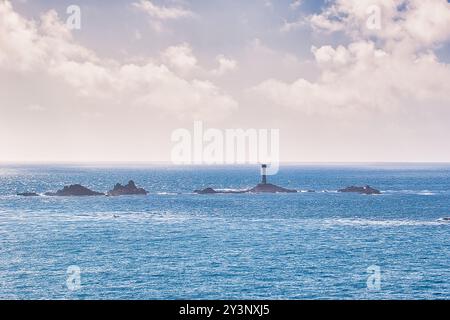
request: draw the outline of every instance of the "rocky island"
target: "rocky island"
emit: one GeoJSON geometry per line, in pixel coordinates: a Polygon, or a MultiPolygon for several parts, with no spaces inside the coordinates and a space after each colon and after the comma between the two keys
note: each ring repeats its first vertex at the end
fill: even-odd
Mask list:
{"type": "Polygon", "coordinates": [[[130,180],[127,185],[124,186],[118,183],[117,183],[113,189],[113,190],[108,191],[107,194],[108,196],[112,196],[133,195],[147,195],[148,193],[147,191],[142,188],[137,188],[133,180],[130,180]]]}
{"type": "Polygon", "coordinates": [[[378,190],[371,187],[367,185],[368,186],[363,187],[351,186],[344,189],[337,190],[339,191],[337,192],[348,193],[356,193],[368,195],[378,195],[382,193],[378,190]]]}
{"type": "MultiPolygon", "coordinates": [[[[71,186],[66,186],[62,189],[55,192],[48,192],[43,195],[47,196],[75,197],[84,196],[102,196],[106,195],[110,196],[133,195],[145,195],[149,193],[142,188],[136,187],[134,181],[130,180],[127,185],[116,184],[113,190],[109,190],[107,194],[91,190],[79,184],[69,185],[71,186]]],[[[22,193],[17,193],[17,196],[30,197],[36,197],[41,196],[34,192],[24,192],[22,193]]]]}
{"type": "MultiPolygon", "coordinates": [[[[195,190],[194,193],[201,194],[214,194],[219,193],[221,192],[219,192],[214,189],[210,187],[200,190],[195,190]]],[[[234,192],[230,191],[230,192],[227,193],[236,193],[238,192],[234,192]]],[[[221,193],[226,193],[227,192],[223,192],[221,193]]]]}
{"type": "Polygon", "coordinates": [[[54,193],[52,192],[48,192],[44,194],[47,196],[62,196],[66,197],[71,196],[100,196],[105,194],[103,193],[93,191],[79,184],[75,184],[75,185],[66,186],[62,189],[54,193]]]}
{"type": "Polygon", "coordinates": [[[288,189],[278,186],[268,183],[261,183],[259,184],[253,188],[252,188],[247,192],[254,193],[297,193],[297,190],[294,190],[288,189]]]}
{"type": "Polygon", "coordinates": [[[262,180],[259,184],[252,188],[244,190],[232,191],[227,190],[225,191],[220,190],[216,190],[210,187],[200,190],[195,190],[194,193],[201,194],[231,194],[254,193],[296,193],[299,191],[284,188],[273,184],[267,183],[267,177],[266,173],[267,165],[263,164],[262,167],[262,180]]]}

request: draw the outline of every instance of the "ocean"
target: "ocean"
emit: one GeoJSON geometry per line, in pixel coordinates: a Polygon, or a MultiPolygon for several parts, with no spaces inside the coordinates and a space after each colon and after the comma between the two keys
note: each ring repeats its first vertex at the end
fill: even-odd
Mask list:
{"type": "Polygon", "coordinates": [[[294,194],[234,194],[196,195],[192,190],[210,187],[229,189],[244,189],[256,185],[260,179],[258,166],[206,167],[75,165],[0,165],[0,299],[450,299],[450,223],[441,219],[450,216],[450,165],[406,165],[394,164],[356,165],[283,165],[278,175],[269,177],[269,182],[302,192],[294,194]],[[126,183],[130,180],[149,191],[148,196],[98,197],[18,197],[15,193],[29,191],[43,193],[78,183],[97,191],[107,192],[117,183],[126,183]],[[373,196],[339,193],[335,190],[352,185],[370,185],[381,190],[382,194],[373,196]]]}

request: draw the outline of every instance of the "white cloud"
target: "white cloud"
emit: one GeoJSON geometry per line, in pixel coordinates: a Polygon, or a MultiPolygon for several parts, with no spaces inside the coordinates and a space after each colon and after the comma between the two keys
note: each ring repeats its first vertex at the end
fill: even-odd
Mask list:
{"type": "MultiPolygon", "coordinates": [[[[290,22],[285,20],[282,27],[280,29],[281,32],[289,32],[293,30],[298,29],[306,25],[308,19],[304,19],[306,18],[302,16],[297,19],[297,20],[290,22]]],[[[291,10],[296,10],[300,8],[303,4],[303,0],[294,0],[290,5],[291,10]]]]}
{"type": "MultiPolygon", "coordinates": [[[[448,28],[443,23],[448,20],[448,5],[441,1],[409,1],[398,10],[403,1],[351,0],[326,1],[322,13],[305,18],[301,10],[297,11],[300,20],[285,23],[284,31],[307,27],[304,23],[312,23],[316,34],[295,45],[290,36],[273,39],[277,34],[264,32],[276,29],[279,17],[245,25],[242,34],[236,38],[234,26],[222,28],[240,8],[225,2],[226,12],[209,13],[210,8],[197,8],[204,18],[188,25],[178,25],[179,21],[194,16],[184,0],[167,1],[165,7],[157,0],[150,2],[165,10],[142,11],[134,7],[155,29],[164,30],[165,26],[194,29],[168,33],[149,41],[121,41],[122,32],[114,39],[97,38],[99,29],[89,33],[89,41],[97,40],[96,47],[105,52],[116,45],[125,51],[115,59],[106,59],[79,43],[53,10],[39,18],[33,8],[25,8],[34,20],[24,18],[13,10],[9,2],[0,1],[0,142],[3,158],[13,159],[68,160],[168,160],[171,144],[166,139],[174,127],[189,127],[193,118],[201,119],[220,127],[280,128],[282,136],[283,159],[295,161],[373,161],[450,160],[448,144],[450,111],[450,66],[437,58],[449,52],[435,49],[448,40],[448,28]],[[367,5],[376,3],[381,9],[381,30],[367,30],[367,5]],[[245,44],[250,34],[259,34],[261,39],[245,44]],[[303,46],[312,47],[310,57],[304,57],[303,46]],[[215,58],[215,65],[206,67],[205,62],[215,58]],[[168,13],[172,8],[181,8],[178,14],[168,13]],[[152,58],[142,52],[151,52],[157,52],[152,58]],[[45,107],[45,112],[38,112],[40,104],[45,107]],[[337,40],[344,40],[341,45],[336,45],[337,40]],[[323,38],[323,30],[330,34],[323,38]],[[233,117],[221,118],[232,113],[233,117]]],[[[148,39],[142,30],[147,21],[137,21],[126,30],[131,40],[141,38],[141,34],[132,32],[137,29],[148,39]]],[[[269,14],[261,1],[253,4],[254,9],[269,14]]],[[[119,19],[130,13],[104,12],[119,19]]]]}
{"type": "Polygon", "coordinates": [[[193,70],[197,67],[197,59],[193,54],[191,46],[187,42],[179,45],[175,46],[168,47],[162,54],[163,59],[171,66],[182,73],[186,74],[193,70]]]}
{"type": "Polygon", "coordinates": [[[289,32],[293,30],[298,29],[306,25],[306,24],[305,20],[302,18],[292,22],[284,21],[284,23],[282,27],[280,29],[281,32],[289,32]]]}
{"type": "Polygon", "coordinates": [[[350,35],[353,41],[346,46],[323,46],[319,48],[312,48],[316,63],[320,70],[320,78],[316,81],[310,81],[300,78],[293,82],[285,82],[274,79],[266,80],[253,89],[254,93],[276,105],[300,111],[309,114],[318,114],[343,117],[355,116],[359,113],[370,113],[377,112],[390,113],[413,112],[421,108],[445,108],[450,102],[450,66],[438,61],[433,51],[434,47],[450,36],[450,30],[444,21],[450,21],[450,5],[445,1],[438,0],[422,1],[405,1],[406,7],[399,7],[398,1],[382,0],[336,0],[320,14],[314,16],[310,19],[314,26],[324,28],[329,32],[341,30],[350,35]],[[383,28],[377,32],[366,28],[367,7],[375,3],[382,7],[383,28]],[[370,40],[375,36],[380,41],[370,40]]]}
{"type": "Polygon", "coordinates": [[[3,1],[0,5],[0,65],[5,68],[13,68],[25,71],[34,68],[44,68],[50,63],[56,63],[64,59],[81,60],[94,60],[94,55],[88,50],[74,43],[69,30],[62,24],[57,21],[57,15],[55,11],[50,11],[41,17],[41,24],[37,26],[35,22],[24,19],[12,10],[11,2],[3,1]],[[47,59],[51,56],[51,60],[47,59]]]}
{"type": "Polygon", "coordinates": [[[290,4],[290,8],[294,10],[299,8],[303,4],[303,0],[295,0],[290,4]]]}
{"type": "Polygon", "coordinates": [[[217,63],[218,61],[219,66],[218,68],[213,70],[212,73],[217,76],[221,76],[229,72],[234,71],[236,70],[238,66],[237,61],[226,57],[223,55],[219,55],[216,57],[217,63]]]}
{"type": "Polygon", "coordinates": [[[309,17],[310,24],[316,29],[321,30],[319,31],[334,32],[341,31],[345,28],[342,22],[338,20],[329,19],[328,14],[324,14],[319,14],[313,15],[309,17]]]}
{"type": "Polygon", "coordinates": [[[449,39],[450,35],[450,28],[447,27],[450,20],[450,6],[447,0],[400,0],[335,0],[321,13],[310,16],[309,20],[314,28],[329,32],[343,31],[357,40],[370,36],[385,41],[409,41],[416,46],[429,46],[449,39]],[[380,28],[373,29],[368,27],[367,22],[371,17],[380,18],[380,28]]]}
{"type": "Polygon", "coordinates": [[[412,111],[416,108],[422,108],[442,107],[450,102],[450,68],[446,65],[438,63],[434,58],[426,55],[413,57],[391,54],[375,49],[373,42],[356,42],[347,47],[334,48],[327,46],[313,49],[317,63],[321,69],[321,78],[315,82],[299,79],[292,83],[287,83],[273,79],[263,82],[254,89],[259,94],[267,98],[276,105],[297,110],[307,114],[319,114],[331,116],[345,117],[357,113],[365,113],[378,112],[391,113],[412,111]]]}
{"type": "Polygon", "coordinates": [[[144,108],[178,116],[213,118],[221,118],[237,108],[237,102],[209,81],[184,79],[170,69],[171,67],[190,68],[197,64],[188,45],[166,49],[169,66],[150,62],[140,64],[132,63],[123,64],[117,61],[101,59],[94,53],[75,42],[70,32],[58,18],[55,11],[51,11],[41,17],[41,23],[27,20],[15,12],[9,1],[2,1],[0,5],[0,69],[23,73],[30,72],[48,75],[56,79],[61,79],[69,86],[86,99],[95,100],[102,99],[102,103],[128,108],[133,107],[144,108]]]}
{"type": "Polygon", "coordinates": [[[181,7],[171,7],[159,6],[155,5],[152,1],[148,0],[141,0],[138,2],[133,2],[133,6],[147,13],[150,17],[155,18],[161,20],[176,19],[193,16],[193,13],[189,10],[185,9],[181,7]]]}

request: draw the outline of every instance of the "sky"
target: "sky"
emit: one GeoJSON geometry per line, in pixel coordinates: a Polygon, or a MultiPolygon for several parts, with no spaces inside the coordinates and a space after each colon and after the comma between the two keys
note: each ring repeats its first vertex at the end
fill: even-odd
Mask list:
{"type": "Polygon", "coordinates": [[[0,0],[0,162],[86,162],[103,161],[132,162],[171,161],[171,133],[180,128],[193,129],[194,121],[202,121],[205,127],[220,129],[278,129],[280,133],[280,161],[285,162],[450,162],[450,4],[445,0],[249,0],[245,1],[229,0],[116,0],[112,1],[78,0],[0,0]],[[69,28],[67,8],[76,4],[81,10],[80,29],[69,28]]]}

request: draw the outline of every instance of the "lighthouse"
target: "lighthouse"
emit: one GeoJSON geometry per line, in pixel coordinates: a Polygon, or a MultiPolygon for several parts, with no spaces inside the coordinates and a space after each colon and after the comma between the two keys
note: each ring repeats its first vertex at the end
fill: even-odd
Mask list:
{"type": "Polygon", "coordinates": [[[267,171],[267,166],[266,164],[262,164],[261,169],[261,175],[262,177],[261,184],[265,185],[266,183],[267,185],[267,176],[266,169],[267,171]]]}
{"type": "Polygon", "coordinates": [[[194,192],[198,194],[216,194],[220,193],[231,194],[254,193],[296,193],[299,191],[284,188],[267,182],[267,164],[261,164],[261,181],[259,184],[252,188],[244,190],[232,191],[222,191],[216,190],[210,187],[202,190],[195,190],[194,192]]]}

